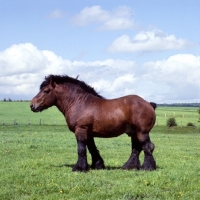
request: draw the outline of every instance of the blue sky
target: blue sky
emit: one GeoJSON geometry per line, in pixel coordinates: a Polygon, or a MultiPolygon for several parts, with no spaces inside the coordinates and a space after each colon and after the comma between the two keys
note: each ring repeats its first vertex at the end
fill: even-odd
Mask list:
{"type": "Polygon", "coordinates": [[[31,0],[6,1],[1,0],[0,15],[1,36],[0,45],[0,99],[6,98],[17,99],[31,99],[38,91],[39,86],[45,76],[49,74],[65,74],[75,77],[79,75],[80,79],[91,85],[102,95],[108,98],[115,98],[132,93],[137,94],[149,101],[154,101],[158,103],[187,102],[200,102],[200,55],[200,40],[199,36],[200,30],[200,16],[199,11],[200,1],[178,0],[174,1],[144,0],[132,1],[128,0],[118,1],[111,0],[91,1],[77,1],[51,0],[47,1],[31,0]]]}

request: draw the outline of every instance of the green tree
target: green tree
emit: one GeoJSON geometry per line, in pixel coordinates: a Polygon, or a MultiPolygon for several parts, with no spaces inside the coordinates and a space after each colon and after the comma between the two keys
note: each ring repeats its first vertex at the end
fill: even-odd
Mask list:
{"type": "Polygon", "coordinates": [[[177,124],[175,118],[169,118],[167,121],[167,126],[170,127],[177,126],[177,124]]]}
{"type": "Polygon", "coordinates": [[[199,121],[197,122],[200,122],[200,106],[197,111],[199,116],[199,121]]]}

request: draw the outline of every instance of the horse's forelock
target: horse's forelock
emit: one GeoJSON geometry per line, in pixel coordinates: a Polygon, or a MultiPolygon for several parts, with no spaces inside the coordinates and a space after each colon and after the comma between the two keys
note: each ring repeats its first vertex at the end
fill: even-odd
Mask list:
{"type": "Polygon", "coordinates": [[[50,81],[52,77],[53,79],[53,75],[48,75],[50,76],[45,76],[45,80],[41,83],[40,87],[40,91],[41,90],[45,87],[50,84],[50,81]]]}

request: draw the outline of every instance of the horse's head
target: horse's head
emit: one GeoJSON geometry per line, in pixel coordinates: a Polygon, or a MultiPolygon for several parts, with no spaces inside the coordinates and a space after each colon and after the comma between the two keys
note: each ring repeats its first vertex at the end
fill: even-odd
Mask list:
{"type": "Polygon", "coordinates": [[[49,83],[50,84],[45,84],[43,87],[41,84],[40,91],[33,99],[32,99],[30,103],[30,107],[33,112],[40,112],[54,105],[55,105],[56,98],[55,93],[55,89],[54,91],[55,85],[51,79],[49,83]]]}

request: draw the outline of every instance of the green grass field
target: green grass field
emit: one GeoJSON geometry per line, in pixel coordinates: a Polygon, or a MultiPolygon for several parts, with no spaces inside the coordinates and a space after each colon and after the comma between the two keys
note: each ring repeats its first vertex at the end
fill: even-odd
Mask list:
{"type": "MultiPolygon", "coordinates": [[[[55,108],[51,108],[41,113],[32,113],[29,109],[29,103],[21,102],[0,102],[0,136],[1,140],[0,151],[1,155],[0,186],[0,199],[16,200],[35,199],[67,199],[88,200],[98,199],[102,200],[109,199],[139,200],[188,199],[200,200],[200,192],[199,188],[200,184],[200,135],[197,108],[173,108],[161,107],[156,110],[157,122],[150,135],[152,141],[156,146],[154,154],[158,167],[156,171],[138,171],[134,170],[126,171],[121,170],[121,167],[129,157],[131,148],[130,139],[127,135],[123,135],[116,138],[104,139],[95,138],[97,145],[105,162],[106,170],[91,170],[85,173],[72,172],[72,166],[77,162],[77,146],[74,134],[70,132],[65,124],[65,120],[61,113],[55,108]],[[166,118],[174,116],[174,111],[178,126],[171,128],[166,127],[166,118]],[[195,123],[196,127],[186,127],[187,122],[195,123]],[[13,125],[16,119],[17,125],[13,125]],[[42,125],[39,124],[42,118],[42,125]],[[29,119],[30,125],[27,124],[29,119]]],[[[90,155],[88,153],[88,162],[91,163],[90,155]]],[[[143,161],[143,153],[139,158],[143,161]]]]}
{"type": "Polygon", "coordinates": [[[175,117],[175,118],[177,122],[178,126],[187,126],[187,123],[190,122],[197,126],[200,126],[200,123],[197,121],[199,120],[198,115],[198,111],[197,113],[198,108],[196,107],[158,107],[156,110],[157,120],[156,125],[166,125],[166,123],[167,119],[171,117],[175,117]]]}

